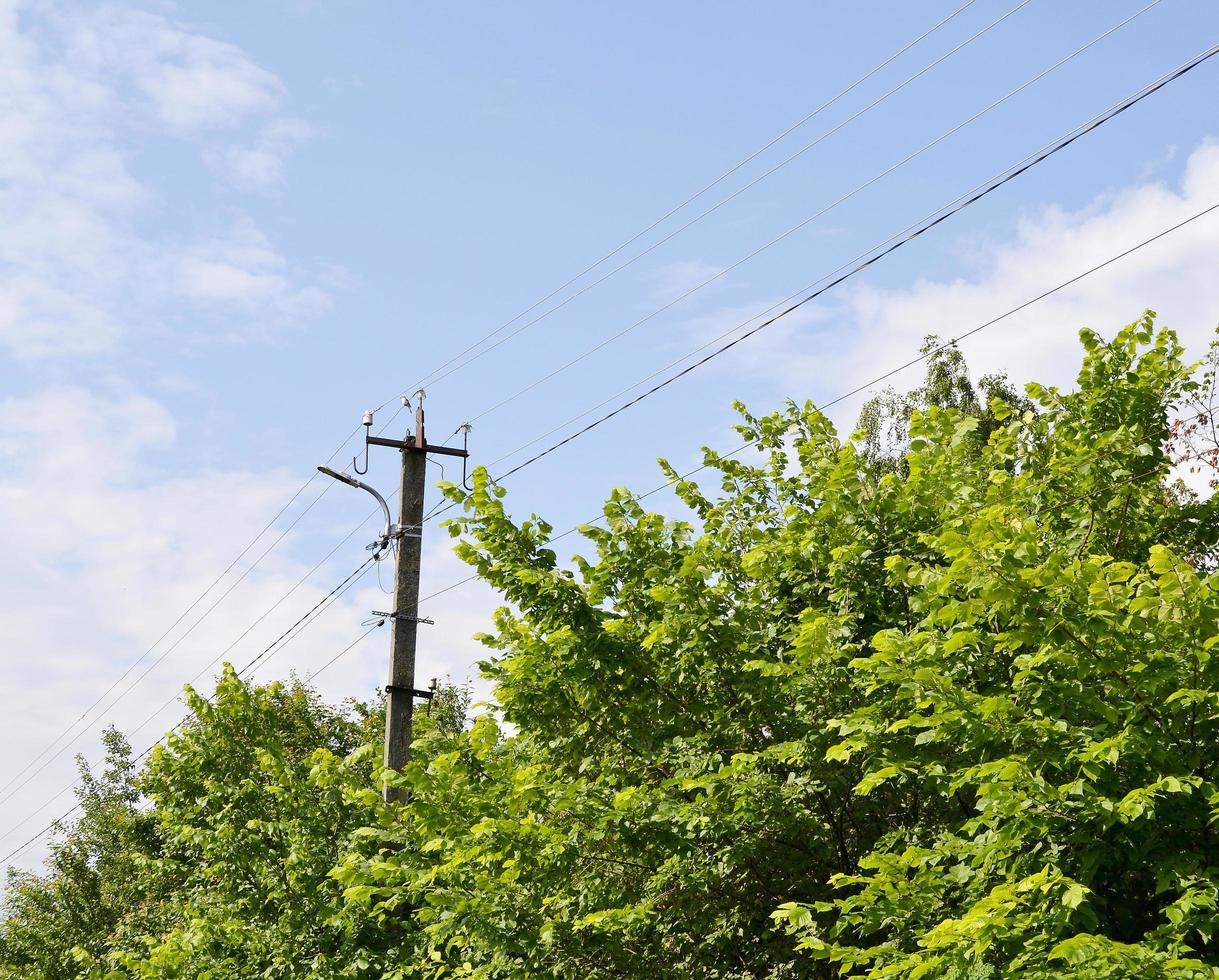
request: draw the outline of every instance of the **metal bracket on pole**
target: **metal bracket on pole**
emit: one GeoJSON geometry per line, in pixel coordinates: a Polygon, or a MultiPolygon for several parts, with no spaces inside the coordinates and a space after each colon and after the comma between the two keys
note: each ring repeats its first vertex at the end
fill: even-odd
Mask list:
{"type": "Polygon", "coordinates": [[[425,443],[417,446],[415,439],[411,437],[405,440],[399,440],[370,436],[366,442],[371,445],[394,448],[404,452],[416,452],[463,457],[469,456],[468,450],[425,443]]]}
{"type": "Polygon", "coordinates": [[[434,689],[424,690],[397,686],[388,683],[385,687],[385,693],[397,692],[402,693],[409,693],[416,697],[424,700],[431,701],[435,693],[434,689]]]}
{"type": "Polygon", "coordinates": [[[371,611],[372,616],[387,619],[418,623],[419,624],[434,625],[434,620],[392,612],[378,611],[371,611]]]}

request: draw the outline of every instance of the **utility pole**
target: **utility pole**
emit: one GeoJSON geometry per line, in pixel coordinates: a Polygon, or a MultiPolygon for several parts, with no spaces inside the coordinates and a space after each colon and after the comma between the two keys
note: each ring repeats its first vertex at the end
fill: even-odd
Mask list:
{"type": "MultiPolygon", "coordinates": [[[[367,447],[375,445],[398,449],[401,453],[400,502],[398,524],[390,524],[388,508],[383,499],[373,488],[353,478],[323,467],[318,468],[328,475],[369,492],[379,500],[386,516],[386,528],[381,541],[369,547],[385,549],[392,540],[397,542],[394,608],[386,615],[392,624],[388,682],[386,686],[386,715],[383,758],[386,769],[401,772],[409,760],[413,733],[413,709],[415,698],[432,699],[434,691],[416,689],[415,684],[417,629],[421,620],[418,615],[427,455],[432,454],[467,457],[467,449],[427,444],[425,431],[424,392],[419,390],[417,397],[414,433],[401,441],[371,436],[372,412],[365,413],[366,451],[365,471],[367,467],[367,447]]],[[[407,797],[403,790],[385,785],[383,794],[388,802],[401,802],[407,797]]]]}
{"type": "MultiPolygon", "coordinates": [[[[426,482],[426,446],[424,430],[424,411],[421,398],[416,411],[415,435],[408,438],[402,451],[399,511],[399,535],[395,579],[395,588],[388,674],[383,758],[386,768],[399,773],[409,760],[412,738],[418,620],[418,607],[422,549],[422,523],[426,482]]],[[[386,801],[401,801],[403,791],[385,785],[386,801]]]]}

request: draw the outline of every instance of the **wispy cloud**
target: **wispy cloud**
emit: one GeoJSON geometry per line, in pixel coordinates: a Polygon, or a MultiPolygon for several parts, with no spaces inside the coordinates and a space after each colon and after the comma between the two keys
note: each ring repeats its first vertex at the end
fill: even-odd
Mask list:
{"type": "Polygon", "coordinates": [[[248,143],[230,145],[221,152],[210,155],[211,165],[225,174],[239,188],[253,191],[278,187],[284,180],[287,160],[293,150],[314,136],[314,130],[301,120],[289,117],[273,119],[248,143]]]}
{"type": "MultiPolygon", "coordinates": [[[[0,349],[22,359],[99,356],[159,325],[167,308],[181,314],[183,302],[200,304],[206,313],[225,303],[250,319],[252,336],[264,335],[268,322],[313,316],[326,305],[321,289],[296,285],[305,277],[288,265],[272,244],[239,215],[230,241],[192,241],[189,230],[167,226],[149,234],[146,219],[179,191],[171,184],[137,176],[138,146],[150,139],[170,139],[193,148],[236,186],[258,190],[281,182],[287,157],[309,134],[308,126],[282,112],[283,84],[237,47],[193,30],[162,13],[116,4],[85,5],[11,0],[0,2],[0,292],[0,349]]],[[[229,329],[226,340],[242,334],[238,326],[229,329]]]]}
{"type": "MultiPolygon", "coordinates": [[[[1071,211],[1050,205],[1026,213],[1011,240],[972,239],[969,274],[953,279],[922,279],[905,288],[883,288],[858,283],[778,323],[739,347],[718,368],[778,385],[785,396],[829,398],[910,358],[928,333],[947,338],[981,324],[1219,200],[1219,145],[1206,143],[1193,150],[1177,185],[1144,181],[1097,197],[1085,207],[1071,211]]],[[[1007,371],[1014,380],[1070,384],[1079,361],[1078,330],[1085,325],[1109,334],[1150,307],[1161,313],[1161,323],[1176,327],[1193,353],[1203,354],[1219,317],[1219,277],[1214,274],[1214,258],[1219,242],[1219,214],[1199,220],[964,342],[963,348],[974,372],[1007,371]]],[[[701,338],[744,319],[754,308],[746,306],[706,315],[690,322],[690,334],[701,338]]],[[[839,411],[850,420],[860,404],[856,400],[839,411]]],[[[893,385],[914,384],[917,374],[893,380],[893,385]]]]}
{"type": "Polygon", "coordinates": [[[679,260],[662,266],[650,274],[653,299],[660,303],[669,303],[683,296],[691,290],[701,285],[722,271],[722,267],[699,260],[679,260]]]}

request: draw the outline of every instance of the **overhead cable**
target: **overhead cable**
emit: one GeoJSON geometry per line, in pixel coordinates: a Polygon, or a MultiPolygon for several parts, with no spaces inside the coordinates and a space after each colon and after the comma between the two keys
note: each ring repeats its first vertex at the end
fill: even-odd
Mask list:
{"type": "Polygon", "coordinates": [[[842,205],[873,185],[973,123],[1134,20],[1163,0],[1153,0],[1149,4],[1070,53],[969,117],[862,183],[755,249],[680,294],[656,309],[480,412],[470,418],[469,422],[476,422],[556,377],[589,357],[619,340],[696,293],[719,281],[745,264],[842,205]]]}

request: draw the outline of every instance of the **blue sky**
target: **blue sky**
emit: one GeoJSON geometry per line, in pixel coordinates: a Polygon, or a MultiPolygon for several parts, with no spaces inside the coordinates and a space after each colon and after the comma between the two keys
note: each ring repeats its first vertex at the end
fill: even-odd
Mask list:
{"type": "MultiPolygon", "coordinates": [[[[172,624],[372,407],[402,391],[682,201],[960,6],[948,3],[384,4],[299,0],[191,3],[0,1],[0,545],[4,550],[0,618],[7,639],[0,693],[5,742],[0,784],[7,783],[172,624]]],[[[925,333],[959,333],[1219,199],[1215,59],[834,293],[511,480],[511,508],[542,513],[559,529],[595,516],[610,486],[656,486],[658,454],[687,466],[705,444],[731,448],[732,399],[765,410],[788,398],[826,400],[909,357],[925,333]]],[[[1163,0],[1060,68],[819,219],[570,369],[475,423],[474,461],[490,462],[796,290],[1198,53],[1219,37],[1219,7],[1187,0],[1163,0]]],[[[427,391],[434,439],[656,309],[896,163],[1148,4],[1032,0],[931,71],[664,245],[427,391]]],[[[334,488],[288,529],[319,491],[317,481],[143,663],[166,657],[123,701],[88,714],[67,749],[2,792],[1,853],[66,805],[74,750],[94,758],[103,720],[131,730],[258,620],[226,657],[244,664],[364,559],[362,530],[259,621],[368,511],[356,493],[334,488]],[[188,635],[182,633],[285,530],[285,536],[188,635]]],[[[1219,219],[1209,218],[989,332],[964,348],[978,370],[1007,369],[1016,380],[1070,380],[1079,325],[1111,329],[1152,305],[1201,352],[1219,315],[1214,265],[1219,219]]],[[[937,31],[589,278],[596,278],[836,126],[1018,5],[976,0],[937,31]]],[[[435,601],[420,673],[470,673],[493,596],[469,586],[435,601]]],[[[296,639],[258,676],[311,671],[357,636],[368,611],[386,602],[370,575],[296,639]]],[[[383,676],[386,638],[379,632],[318,681],[329,696],[366,695],[383,676]]],[[[424,591],[466,575],[433,532],[424,591]]],[[[132,738],[141,748],[177,718],[172,707],[132,738]]],[[[395,459],[381,451],[369,479],[393,488],[395,459]]],[[[835,416],[849,425],[858,399],[835,416]]]]}

